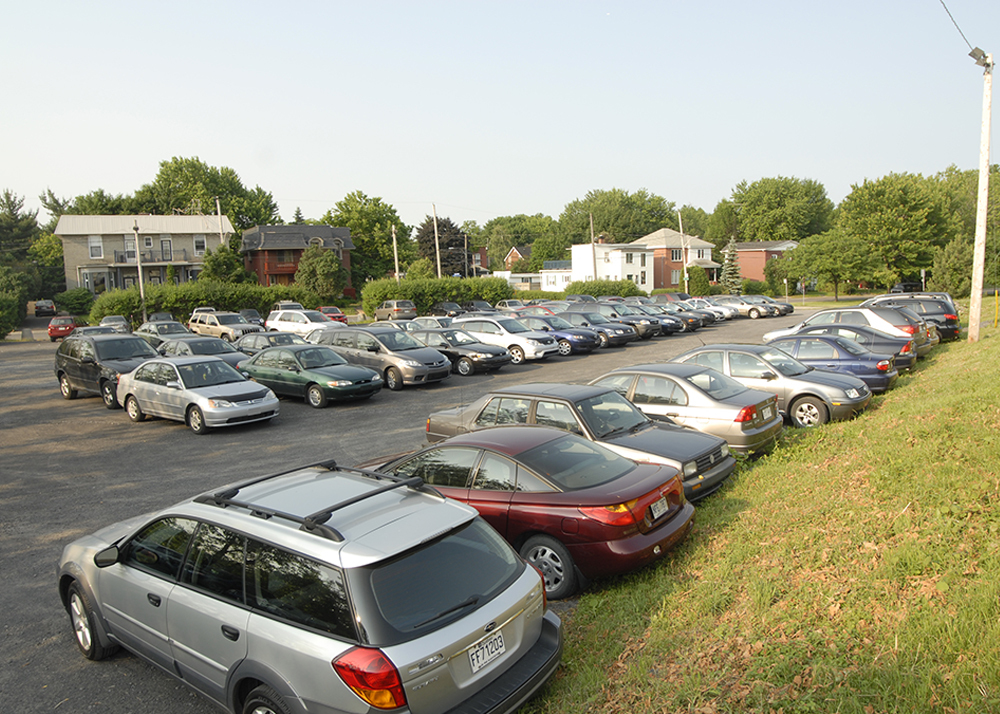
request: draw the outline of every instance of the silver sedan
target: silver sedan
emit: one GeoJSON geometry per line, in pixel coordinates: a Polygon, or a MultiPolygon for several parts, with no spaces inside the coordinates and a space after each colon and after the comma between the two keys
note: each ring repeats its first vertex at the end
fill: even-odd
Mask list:
{"type": "Polygon", "coordinates": [[[184,422],[197,434],[204,434],[208,429],[271,419],[279,414],[279,401],[271,390],[247,379],[224,361],[211,356],[152,359],[145,362],[133,371],[121,376],[118,385],[118,399],[133,422],[143,421],[147,415],[184,422]]]}

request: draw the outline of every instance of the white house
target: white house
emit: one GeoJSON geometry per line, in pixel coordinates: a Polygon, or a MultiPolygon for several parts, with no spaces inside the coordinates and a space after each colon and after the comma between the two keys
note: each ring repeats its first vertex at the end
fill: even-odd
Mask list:
{"type": "Polygon", "coordinates": [[[571,246],[572,266],[572,281],[597,280],[630,280],[646,293],[651,292],[653,285],[653,249],[641,245],[629,244],[585,243],[571,246]]]}

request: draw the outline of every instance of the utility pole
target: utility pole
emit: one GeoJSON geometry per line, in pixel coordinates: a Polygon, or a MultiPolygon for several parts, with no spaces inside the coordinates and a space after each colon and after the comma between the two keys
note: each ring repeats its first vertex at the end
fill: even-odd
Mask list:
{"type": "Polygon", "coordinates": [[[592,248],[593,268],[593,280],[598,280],[597,271],[597,266],[596,245],[594,231],[593,216],[591,212],[589,215],[590,221],[590,231],[592,248]]]}
{"type": "Polygon", "coordinates": [[[684,280],[684,292],[689,294],[688,285],[688,278],[687,269],[689,248],[687,240],[684,234],[682,218],[680,211],[678,209],[677,213],[682,241],[682,265],[684,280]]]}
{"type": "Polygon", "coordinates": [[[391,224],[391,231],[393,243],[394,259],[395,270],[394,273],[397,284],[399,284],[400,280],[399,271],[398,252],[396,230],[395,224],[391,224]]]}
{"type": "Polygon", "coordinates": [[[218,224],[219,230],[220,244],[220,248],[225,242],[222,223],[221,207],[219,197],[215,197],[217,209],[218,224]]]}
{"type": "Polygon", "coordinates": [[[470,259],[469,261],[468,242],[468,237],[467,233],[463,233],[464,243],[465,276],[465,278],[469,278],[469,267],[470,259]]]}
{"type": "Polygon", "coordinates": [[[984,89],[977,210],[968,336],[968,342],[973,343],[979,341],[982,304],[989,182],[990,129],[991,113],[992,75],[994,66],[993,55],[976,48],[970,54],[977,64],[984,67],[984,89]]]}
{"type": "Polygon", "coordinates": [[[436,205],[432,203],[433,220],[435,243],[437,270],[437,276],[440,280],[442,276],[441,261],[439,239],[438,228],[436,214],[436,205]]]}
{"type": "Polygon", "coordinates": [[[137,224],[137,219],[134,223],[135,246],[136,252],[138,279],[142,312],[142,320],[144,324],[147,320],[146,305],[144,291],[144,284],[140,245],[139,242],[139,228],[137,224]]]}

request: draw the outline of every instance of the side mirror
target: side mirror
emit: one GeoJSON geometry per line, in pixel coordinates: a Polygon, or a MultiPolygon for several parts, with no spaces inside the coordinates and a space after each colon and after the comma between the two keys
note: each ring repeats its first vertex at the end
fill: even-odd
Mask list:
{"type": "Polygon", "coordinates": [[[94,563],[99,568],[103,568],[108,567],[117,563],[121,554],[117,546],[111,546],[96,553],[94,557],[94,563]]]}
{"type": "Polygon", "coordinates": [[[181,384],[177,381],[168,381],[164,386],[168,388],[177,390],[181,389],[181,384]]]}
{"type": "Polygon", "coordinates": [[[772,372],[768,371],[761,374],[760,378],[769,381],[777,379],[777,375],[772,372]]]}
{"type": "Polygon", "coordinates": [[[95,358],[90,356],[86,356],[81,359],[81,363],[86,364],[94,364],[95,362],[95,358]]]}
{"type": "Polygon", "coordinates": [[[370,345],[367,347],[367,351],[373,353],[378,353],[380,350],[378,345],[370,345]]]}

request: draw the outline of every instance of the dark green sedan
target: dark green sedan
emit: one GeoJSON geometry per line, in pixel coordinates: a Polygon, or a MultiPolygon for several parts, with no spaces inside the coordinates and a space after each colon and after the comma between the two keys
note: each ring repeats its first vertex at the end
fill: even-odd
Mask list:
{"type": "Polygon", "coordinates": [[[325,407],[330,400],[367,399],[379,391],[383,384],[381,376],[375,371],[365,367],[348,364],[345,359],[329,348],[321,345],[304,344],[266,348],[250,359],[239,364],[238,369],[254,380],[270,388],[278,395],[304,397],[308,404],[315,408],[325,407]]]}

